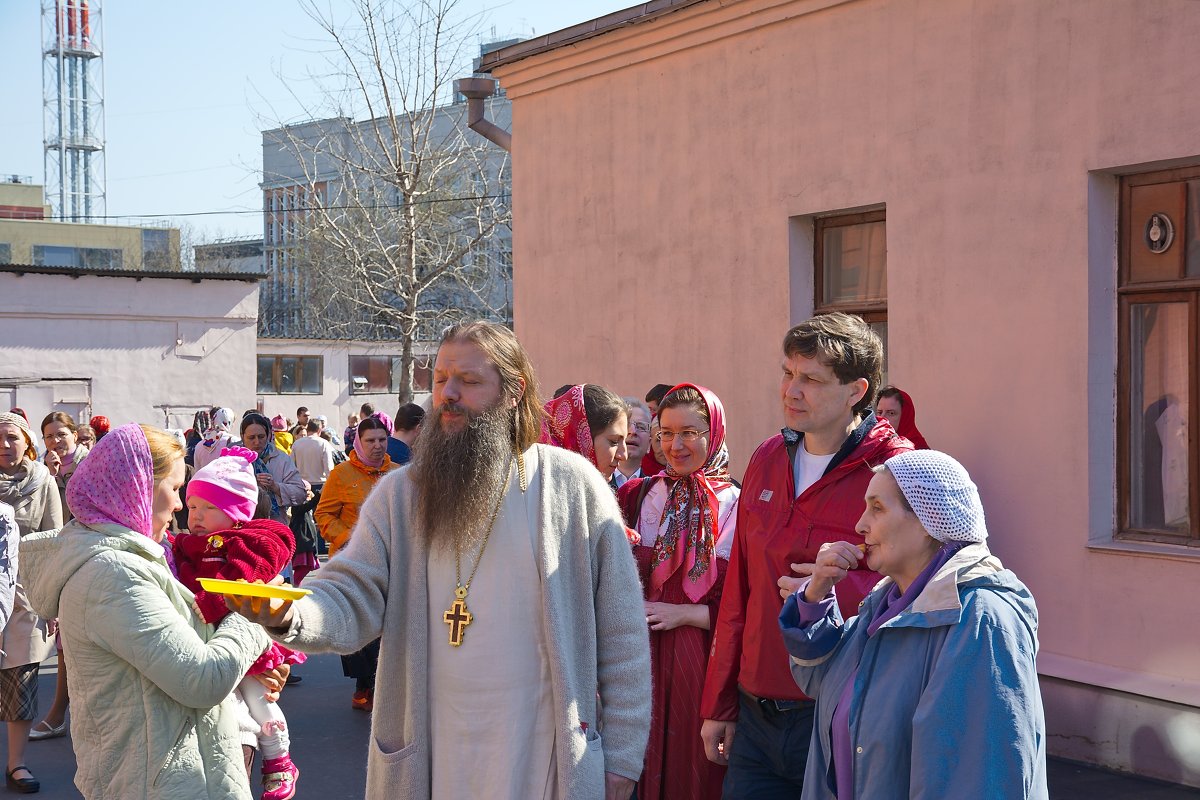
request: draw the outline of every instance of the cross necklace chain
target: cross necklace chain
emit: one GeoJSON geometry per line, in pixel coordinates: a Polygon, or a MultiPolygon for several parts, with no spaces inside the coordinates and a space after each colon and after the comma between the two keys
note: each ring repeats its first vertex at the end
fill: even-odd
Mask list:
{"type": "MultiPolygon", "coordinates": [[[[511,467],[507,473],[492,513],[480,550],[470,574],[465,584],[461,580],[460,551],[456,545],[455,552],[456,581],[455,598],[443,615],[443,620],[449,627],[449,644],[454,647],[460,647],[464,641],[466,628],[474,619],[467,605],[467,594],[477,571],[506,496],[511,478],[511,467]]],[[[520,488],[523,493],[527,488],[527,481],[522,454],[517,454],[516,458],[520,488]]]]}

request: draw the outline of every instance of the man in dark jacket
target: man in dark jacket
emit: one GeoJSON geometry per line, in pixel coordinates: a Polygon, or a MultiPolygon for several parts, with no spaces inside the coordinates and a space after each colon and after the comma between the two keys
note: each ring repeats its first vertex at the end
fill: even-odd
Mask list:
{"type": "MultiPolygon", "coordinates": [[[[747,468],[738,509],[737,532],[730,560],[701,703],[702,735],[709,760],[729,766],[722,791],[725,800],[789,798],[799,796],[813,723],[813,703],[794,683],[778,623],[782,602],[777,586],[778,578],[792,574],[791,564],[813,562],[822,543],[841,540],[859,544],[863,538],[853,530],[864,508],[864,494],[874,466],[913,446],[871,411],[882,377],[883,351],[881,340],[859,317],[838,313],[818,316],[792,328],[784,338],[781,393],[786,428],[759,446],[747,468]]],[[[850,617],[880,576],[864,567],[850,572],[837,596],[845,619],[850,617]]]]}

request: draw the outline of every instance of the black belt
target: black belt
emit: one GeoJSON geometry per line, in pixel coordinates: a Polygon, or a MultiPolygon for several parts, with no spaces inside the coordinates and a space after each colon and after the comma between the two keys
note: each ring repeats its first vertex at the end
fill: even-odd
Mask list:
{"type": "Polygon", "coordinates": [[[786,713],[809,707],[815,702],[811,700],[783,700],[759,697],[743,689],[739,689],[742,695],[751,703],[757,705],[764,713],[786,713]]]}

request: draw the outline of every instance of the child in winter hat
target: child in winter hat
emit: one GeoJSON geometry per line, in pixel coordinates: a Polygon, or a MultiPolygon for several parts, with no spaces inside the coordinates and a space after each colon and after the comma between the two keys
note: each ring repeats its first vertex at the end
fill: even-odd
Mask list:
{"type": "MultiPolygon", "coordinates": [[[[195,595],[196,608],[207,623],[217,624],[228,612],[222,595],[205,592],[197,581],[200,577],[269,582],[287,566],[294,552],[294,538],[288,526],[270,519],[253,519],[260,495],[252,466],[258,454],[241,446],[222,449],[220,456],[196,472],[187,486],[187,505],[189,512],[189,532],[176,537],[175,554],[180,579],[195,595]]],[[[262,768],[264,789],[261,800],[285,800],[294,796],[299,771],[291,761],[286,720],[275,699],[264,695],[264,686],[252,677],[282,665],[303,663],[305,656],[274,643],[248,671],[235,693],[252,724],[248,726],[264,756],[262,768]]]]}
{"type": "Polygon", "coordinates": [[[294,438],[288,430],[287,420],[281,415],[278,415],[271,420],[273,436],[276,446],[285,453],[291,454],[291,449],[294,442],[294,438]]]}

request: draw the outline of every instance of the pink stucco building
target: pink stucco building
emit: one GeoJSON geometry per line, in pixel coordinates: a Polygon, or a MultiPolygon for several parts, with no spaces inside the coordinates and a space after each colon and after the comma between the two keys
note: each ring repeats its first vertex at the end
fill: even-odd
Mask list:
{"type": "Polygon", "coordinates": [[[483,60],[513,101],[515,324],[548,386],[588,379],[633,394],[661,381],[691,380],[710,385],[727,403],[735,468],[742,470],[754,445],[781,426],[777,378],[781,336],[790,325],[822,309],[861,311],[888,336],[890,380],[913,394],[927,439],[963,460],[982,487],[994,549],[1035,591],[1042,614],[1040,665],[1053,753],[1200,787],[1200,626],[1190,620],[1191,593],[1200,585],[1200,402],[1200,102],[1200,4],[1188,0],[661,0],[491,54],[483,60]]]}

